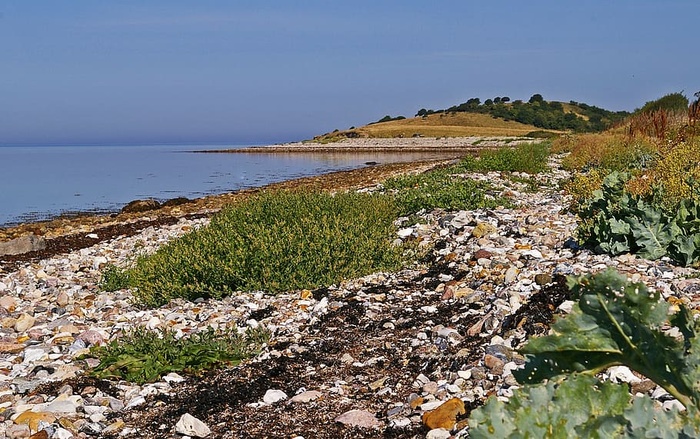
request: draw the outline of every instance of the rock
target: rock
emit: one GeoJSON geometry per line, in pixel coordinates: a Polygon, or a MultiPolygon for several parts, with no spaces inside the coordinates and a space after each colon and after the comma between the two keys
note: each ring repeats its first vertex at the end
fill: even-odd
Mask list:
{"type": "Polygon", "coordinates": [[[205,437],[212,433],[211,432],[210,428],[200,420],[194,417],[188,413],[182,415],[176,425],[176,429],[177,433],[184,435],[196,437],[205,437]]]}
{"type": "Polygon", "coordinates": [[[293,403],[306,403],[317,399],[321,397],[322,393],[318,391],[308,391],[301,393],[292,397],[290,401],[293,403]]]}
{"type": "Polygon", "coordinates": [[[93,330],[87,330],[78,335],[76,339],[84,342],[86,346],[89,346],[103,344],[105,341],[105,339],[101,333],[97,331],[93,330]]]}
{"type": "Polygon", "coordinates": [[[486,354],[484,358],[484,364],[489,370],[493,375],[503,375],[504,361],[493,355],[486,354]]]}
{"type": "Polygon", "coordinates": [[[462,400],[458,398],[452,398],[441,405],[434,410],[424,414],[422,419],[424,424],[432,430],[442,428],[450,431],[455,425],[457,416],[466,413],[465,406],[462,400]]]}
{"type": "Polygon", "coordinates": [[[29,425],[24,424],[20,424],[16,425],[11,425],[7,428],[5,432],[7,439],[24,439],[29,438],[31,434],[29,425]]]}
{"type": "Polygon", "coordinates": [[[161,207],[160,203],[158,201],[151,199],[147,199],[145,200],[135,200],[130,202],[125,206],[121,209],[121,213],[137,213],[144,212],[157,209],[161,207]]]}
{"type": "Polygon", "coordinates": [[[375,428],[381,425],[380,421],[375,416],[375,415],[367,411],[361,410],[350,410],[335,418],[335,421],[348,426],[366,428],[375,428]]]}
{"type": "Polygon", "coordinates": [[[436,428],[438,429],[434,429],[430,430],[426,436],[426,439],[448,439],[452,437],[450,432],[447,430],[443,428],[436,428]]]}
{"type": "Polygon", "coordinates": [[[274,389],[270,389],[266,391],[262,401],[266,404],[271,405],[277,402],[288,399],[288,397],[286,393],[280,390],[274,389]]]}
{"type": "Polygon", "coordinates": [[[103,431],[104,434],[108,434],[115,433],[119,431],[124,428],[125,424],[123,420],[119,419],[107,426],[103,431]]]}
{"type": "Polygon", "coordinates": [[[22,351],[25,347],[25,345],[17,343],[9,342],[0,342],[0,353],[18,353],[22,351]]]}
{"type": "Polygon", "coordinates": [[[166,201],[162,204],[162,207],[172,207],[179,206],[185,204],[192,203],[193,201],[188,198],[184,197],[175,197],[177,198],[170,199],[166,201]]]}
{"type": "Polygon", "coordinates": [[[31,435],[28,439],[49,439],[49,434],[46,429],[44,429],[42,430],[37,432],[31,435]]]}
{"type": "Polygon", "coordinates": [[[472,236],[478,239],[489,235],[496,232],[498,230],[493,224],[480,222],[476,226],[472,231],[472,236]]]}
{"type": "Polygon", "coordinates": [[[34,431],[38,430],[39,422],[45,422],[51,424],[56,421],[56,416],[49,412],[43,412],[25,411],[15,418],[14,422],[17,424],[24,424],[28,425],[31,430],[34,431]]]}
{"type": "Polygon", "coordinates": [[[23,333],[35,325],[36,319],[32,316],[26,313],[22,313],[19,317],[15,323],[14,328],[18,333],[23,333]]]}
{"type": "Polygon", "coordinates": [[[479,249],[474,253],[473,257],[475,260],[484,259],[491,259],[493,255],[491,252],[484,249],[479,249]]]}
{"type": "Polygon", "coordinates": [[[55,430],[55,431],[52,437],[52,439],[71,439],[75,437],[69,430],[60,427],[55,430]]]}
{"type": "Polygon", "coordinates": [[[516,267],[515,267],[510,266],[507,270],[504,277],[504,282],[507,284],[513,283],[517,278],[519,271],[516,267]]]}
{"type": "Polygon", "coordinates": [[[11,240],[6,242],[0,243],[0,256],[7,255],[15,255],[27,253],[29,252],[42,250],[46,248],[46,240],[42,237],[38,237],[34,235],[28,235],[11,240]]]}
{"type": "Polygon", "coordinates": [[[17,300],[13,297],[9,295],[3,295],[0,299],[0,307],[1,307],[5,310],[10,312],[14,312],[16,308],[17,304],[17,300]]]}
{"type": "Polygon", "coordinates": [[[540,273],[535,275],[534,279],[536,284],[542,286],[552,283],[552,277],[550,274],[546,273],[540,273]]]}
{"type": "Polygon", "coordinates": [[[413,234],[414,230],[411,228],[405,228],[398,231],[397,234],[400,238],[405,239],[409,237],[413,234]]]}

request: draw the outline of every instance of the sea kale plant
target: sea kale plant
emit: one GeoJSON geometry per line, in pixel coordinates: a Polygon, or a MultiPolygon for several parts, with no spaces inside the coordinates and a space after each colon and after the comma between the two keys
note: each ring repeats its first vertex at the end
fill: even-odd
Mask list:
{"type": "Polygon", "coordinates": [[[506,403],[493,397],[482,407],[473,411],[470,417],[470,438],[535,438],[619,437],[628,438],[691,438],[700,436],[700,341],[698,337],[699,326],[685,306],[679,305],[673,314],[657,292],[649,292],[644,284],[630,282],[612,269],[602,273],[569,279],[569,285],[577,301],[570,314],[555,322],[550,335],[530,340],[521,351],[526,357],[525,368],[513,372],[514,376],[522,385],[506,403]],[[683,405],[685,410],[661,410],[649,396],[630,396],[628,385],[602,381],[596,377],[597,373],[615,365],[623,365],[655,382],[683,405]],[[677,336],[670,333],[669,328],[676,328],[677,336]]]}
{"type": "Polygon", "coordinates": [[[666,255],[676,262],[685,265],[697,264],[700,259],[700,203],[694,199],[683,199],[672,208],[665,207],[661,200],[663,192],[658,192],[649,197],[634,195],[625,189],[625,184],[629,178],[629,174],[614,172],[604,178],[601,189],[594,191],[592,197],[578,207],[578,213],[581,219],[577,231],[577,235],[582,244],[599,252],[615,255],[630,252],[649,259],[658,259],[666,255]]]}

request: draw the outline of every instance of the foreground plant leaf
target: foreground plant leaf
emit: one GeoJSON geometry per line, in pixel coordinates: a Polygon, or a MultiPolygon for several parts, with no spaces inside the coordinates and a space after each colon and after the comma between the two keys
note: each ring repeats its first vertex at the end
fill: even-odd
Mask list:
{"type": "Polygon", "coordinates": [[[576,374],[560,383],[551,381],[545,385],[527,386],[514,392],[507,404],[493,397],[482,407],[473,411],[470,417],[470,438],[546,438],[611,437],[621,434],[625,427],[626,422],[622,415],[629,404],[630,396],[625,386],[609,383],[604,383],[591,376],[576,374]]]}
{"type": "Polygon", "coordinates": [[[573,293],[579,300],[570,314],[553,324],[551,335],[531,340],[521,351],[529,358],[525,368],[513,373],[520,383],[533,383],[567,373],[588,371],[594,373],[614,365],[625,365],[649,378],[660,385],[687,407],[698,404],[699,365],[697,332],[685,310],[672,321],[680,327],[683,340],[677,340],[665,334],[661,329],[668,324],[668,303],[661,301],[658,292],[649,292],[643,284],[629,282],[612,269],[593,276],[583,276],[579,278],[570,278],[569,282],[573,293]]]}

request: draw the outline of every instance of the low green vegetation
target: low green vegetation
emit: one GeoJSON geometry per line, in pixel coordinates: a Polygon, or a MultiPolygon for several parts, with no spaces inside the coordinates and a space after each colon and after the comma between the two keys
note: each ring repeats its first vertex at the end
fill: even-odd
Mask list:
{"type": "Polygon", "coordinates": [[[153,254],[140,257],[125,273],[115,270],[107,271],[103,285],[135,288],[135,299],[147,306],[159,306],[178,296],[192,301],[197,298],[220,298],[239,290],[262,290],[271,293],[335,284],[344,279],[382,270],[395,270],[404,262],[403,248],[392,245],[394,222],[400,211],[393,198],[350,193],[342,194],[276,192],[263,194],[231,207],[216,215],[208,226],[190,233],[165,245],[153,254]],[[119,280],[126,281],[127,285],[119,285],[119,280]]]}
{"type": "Polygon", "coordinates": [[[644,284],[630,282],[612,270],[597,274],[568,279],[576,302],[570,314],[556,321],[550,335],[531,339],[521,351],[526,357],[525,368],[512,372],[522,386],[506,404],[493,397],[482,407],[473,411],[470,417],[470,437],[479,438],[568,437],[640,437],[689,438],[700,435],[700,421],[698,410],[700,402],[700,324],[693,319],[688,309],[681,304],[673,314],[658,292],[649,292],[644,284]],[[655,382],[680,402],[687,411],[657,409],[649,396],[630,396],[628,385],[600,381],[595,374],[615,365],[623,365],[655,382]],[[676,327],[680,336],[675,337],[668,334],[669,327],[676,327]]]}
{"type": "Polygon", "coordinates": [[[88,356],[100,359],[99,365],[90,372],[95,377],[106,379],[121,379],[139,384],[156,381],[171,372],[182,373],[194,373],[219,367],[232,366],[247,358],[256,355],[269,338],[269,333],[262,329],[249,329],[241,335],[236,330],[217,331],[210,329],[180,338],[171,330],[150,331],[144,328],[137,328],[106,345],[92,348],[88,356]]]}
{"type": "Polygon", "coordinates": [[[109,267],[104,271],[101,286],[108,291],[133,287],[135,299],[141,304],[151,307],[163,305],[173,299],[221,298],[238,291],[262,290],[271,293],[331,285],[346,279],[382,270],[396,270],[416,254],[411,245],[397,246],[393,244],[396,230],[395,219],[402,215],[411,215],[423,209],[443,208],[447,210],[489,208],[508,205],[510,201],[490,192],[490,185],[463,177],[459,174],[473,169],[509,171],[516,169],[534,173],[545,164],[547,147],[542,145],[523,145],[501,152],[487,152],[483,162],[467,159],[457,164],[416,175],[407,175],[389,179],[384,185],[388,193],[371,195],[350,193],[339,194],[274,192],[262,194],[227,209],[216,215],[208,226],[192,232],[163,246],[153,254],[138,257],[128,269],[109,267]]]}
{"type": "Polygon", "coordinates": [[[408,215],[424,209],[428,210],[438,208],[449,210],[468,210],[482,207],[487,208],[509,205],[508,201],[500,197],[487,194],[489,188],[487,184],[463,178],[459,174],[461,169],[459,165],[421,174],[399,176],[388,180],[384,183],[384,187],[392,192],[398,204],[401,208],[400,215],[408,215]]]}
{"type": "Polygon", "coordinates": [[[493,171],[508,172],[520,172],[532,174],[536,174],[547,170],[547,161],[550,154],[550,144],[547,142],[540,142],[536,143],[525,143],[513,148],[501,148],[483,151],[478,157],[467,157],[461,161],[457,168],[458,171],[487,172],[493,171]]]}

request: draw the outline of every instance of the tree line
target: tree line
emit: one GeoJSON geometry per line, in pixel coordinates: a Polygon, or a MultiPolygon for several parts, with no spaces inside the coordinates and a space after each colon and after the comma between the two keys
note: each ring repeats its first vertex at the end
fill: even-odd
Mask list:
{"type": "Polygon", "coordinates": [[[614,112],[583,103],[571,101],[567,110],[561,102],[546,101],[541,94],[535,94],[526,102],[519,100],[511,101],[510,97],[504,96],[499,96],[492,99],[487,99],[482,103],[480,98],[472,98],[463,103],[448,108],[444,110],[430,110],[423,108],[416,113],[416,117],[425,117],[431,114],[440,113],[456,113],[460,112],[490,114],[491,116],[535,126],[542,129],[561,130],[580,132],[590,132],[603,131],[631,114],[625,111],[614,112]]]}

